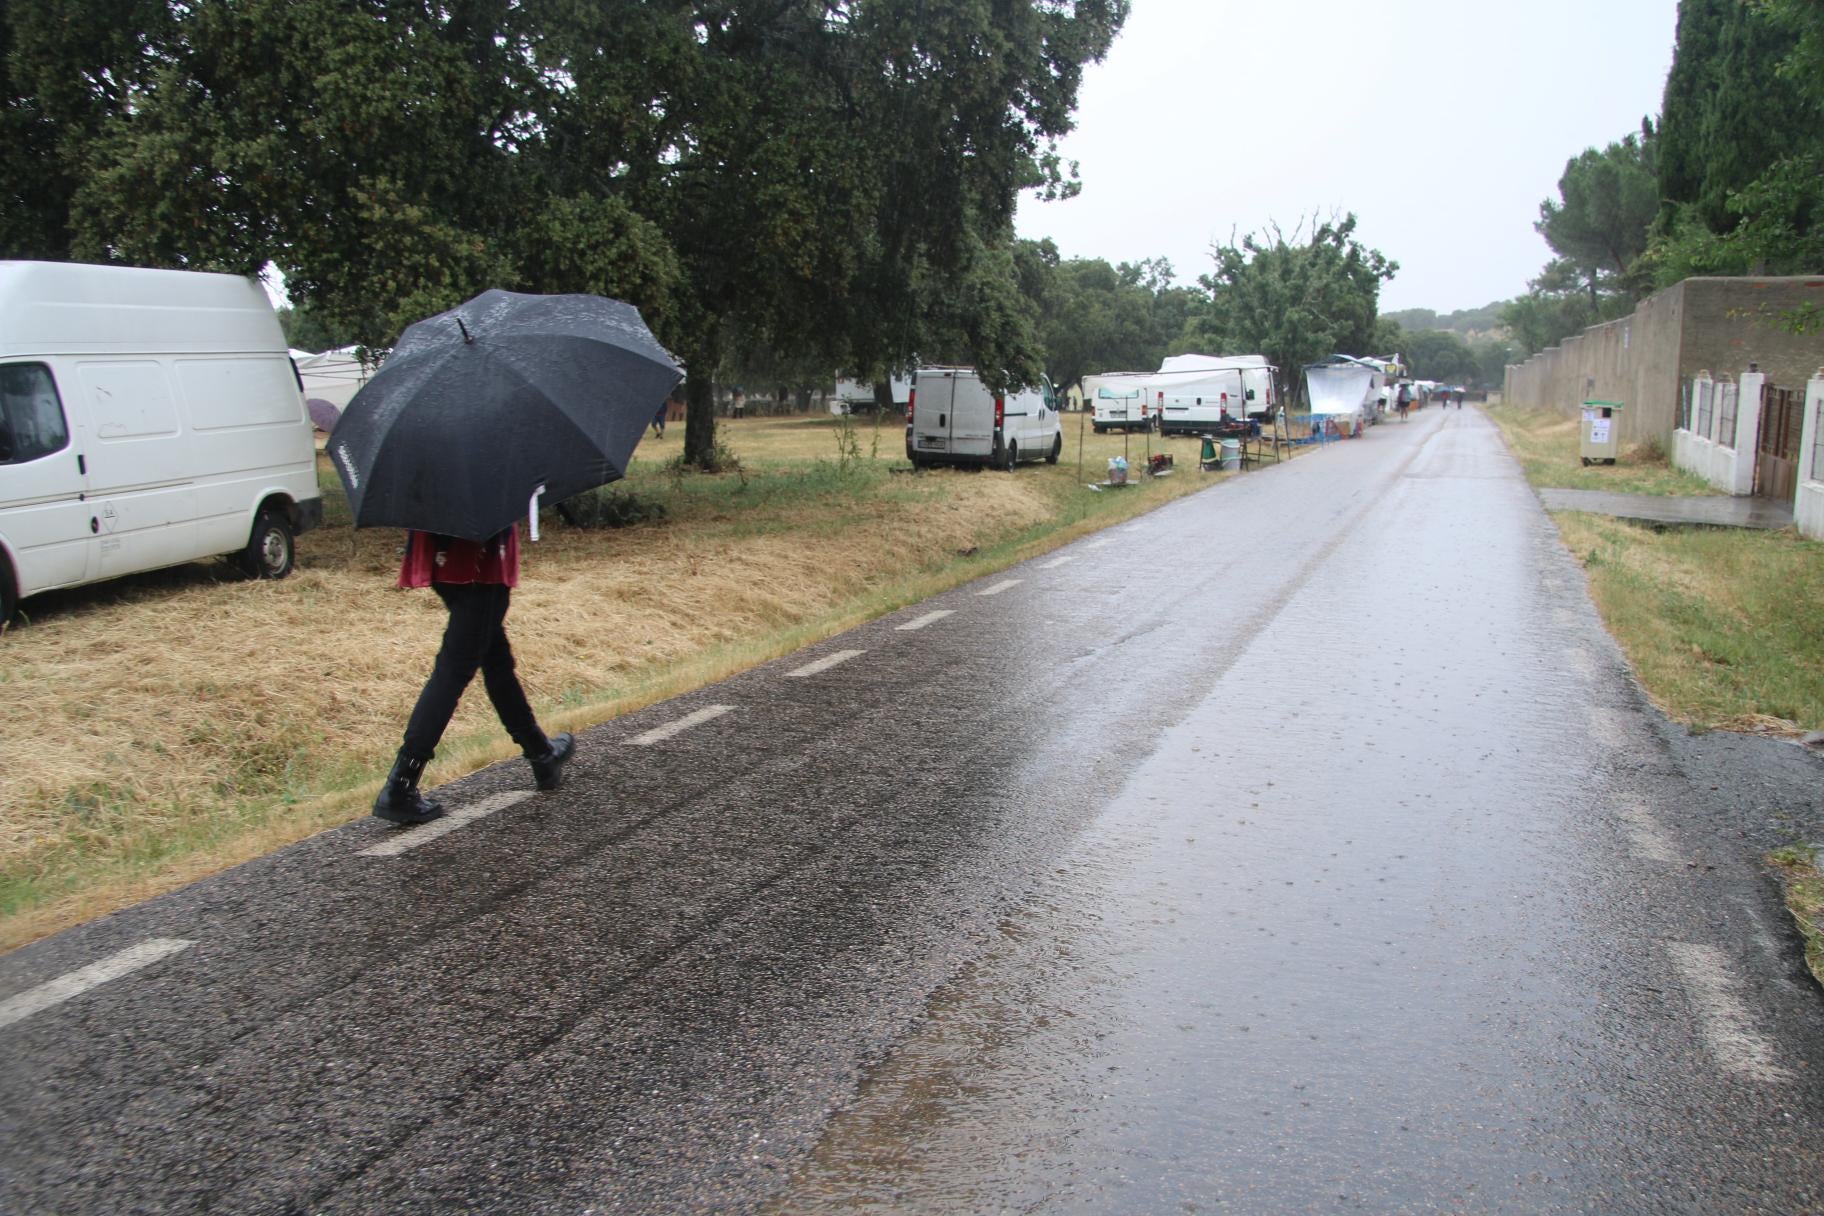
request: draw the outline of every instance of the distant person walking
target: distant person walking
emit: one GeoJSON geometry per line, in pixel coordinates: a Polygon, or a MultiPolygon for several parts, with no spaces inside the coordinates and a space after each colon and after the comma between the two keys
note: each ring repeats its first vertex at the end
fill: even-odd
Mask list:
{"type": "Polygon", "coordinates": [[[741,386],[736,386],[733,391],[731,399],[731,417],[737,419],[744,418],[746,395],[741,386]]]}
{"type": "Polygon", "coordinates": [[[659,406],[651,425],[659,437],[663,437],[669,409],[669,399],[659,406]]]}
{"type": "Polygon", "coordinates": [[[478,670],[498,717],[529,762],[539,790],[556,790],[562,782],[562,768],[574,754],[574,737],[567,732],[548,739],[540,727],[517,678],[504,623],[519,570],[519,544],[516,524],[482,543],[410,530],[397,584],[400,588],[432,588],[449,611],[441,648],[409,719],[400,751],[373,808],[374,816],[398,824],[419,824],[442,816],[443,806],[424,797],[417,788],[425,764],[431,760],[464,691],[478,670]]]}
{"type": "Polygon", "coordinates": [[[1405,382],[1401,382],[1398,387],[1396,398],[1396,409],[1402,421],[1407,420],[1412,403],[1413,395],[1411,385],[1405,382]]]}

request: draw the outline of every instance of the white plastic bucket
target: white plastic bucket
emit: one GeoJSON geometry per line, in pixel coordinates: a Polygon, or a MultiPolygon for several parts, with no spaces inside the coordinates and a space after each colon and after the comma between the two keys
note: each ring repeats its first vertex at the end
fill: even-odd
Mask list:
{"type": "Polygon", "coordinates": [[[1239,469],[1241,461],[1240,448],[1240,441],[1232,438],[1225,438],[1220,441],[1220,468],[1224,470],[1232,470],[1239,469]]]}

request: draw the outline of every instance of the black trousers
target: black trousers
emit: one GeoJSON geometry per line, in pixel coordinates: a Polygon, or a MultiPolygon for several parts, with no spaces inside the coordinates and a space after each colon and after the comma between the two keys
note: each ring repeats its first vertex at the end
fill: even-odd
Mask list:
{"type": "Polygon", "coordinates": [[[510,588],[496,584],[433,584],[433,588],[448,608],[449,618],[434,666],[408,721],[403,744],[404,753],[423,761],[431,759],[464,691],[479,669],[487,692],[503,726],[527,755],[542,755],[549,747],[515,673],[515,663],[503,624],[510,602],[510,588]]]}

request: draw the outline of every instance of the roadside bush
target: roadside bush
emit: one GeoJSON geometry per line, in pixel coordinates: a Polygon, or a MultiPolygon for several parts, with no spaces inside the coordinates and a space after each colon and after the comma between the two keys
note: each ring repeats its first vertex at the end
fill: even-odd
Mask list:
{"type": "Polygon", "coordinates": [[[602,487],[568,499],[557,507],[560,517],[573,526],[584,528],[621,528],[665,520],[666,512],[662,504],[613,487],[602,487]]]}

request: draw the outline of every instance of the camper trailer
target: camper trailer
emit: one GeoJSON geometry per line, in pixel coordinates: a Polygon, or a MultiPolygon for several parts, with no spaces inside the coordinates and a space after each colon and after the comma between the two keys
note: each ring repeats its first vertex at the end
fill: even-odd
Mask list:
{"type": "MultiPolygon", "coordinates": [[[[837,382],[830,400],[830,410],[832,414],[839,415],[873,411],[876,407],[874,382],[845,377],[837,382]]],[[[903,407],[908,398],[911,386],[911,379],[897,376],[890,379],[892,401],[895,407],[903,407]]]]}
{"type": "Polygon", "coordinates": [[[261,286],[241,276],[64,263],[0,262],[0,623],[22,597],[217,555],[233,556],[250,576],[280,579],[292,570],[294,537],[323,519],[311,425],[281,327],[261,286]]]}

